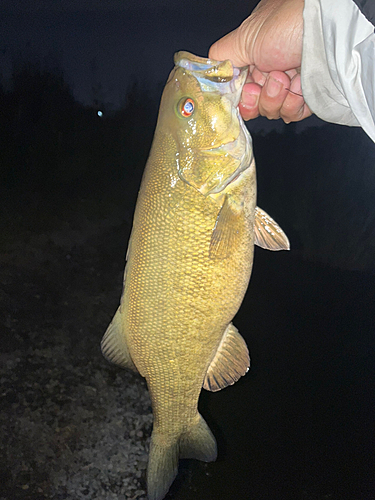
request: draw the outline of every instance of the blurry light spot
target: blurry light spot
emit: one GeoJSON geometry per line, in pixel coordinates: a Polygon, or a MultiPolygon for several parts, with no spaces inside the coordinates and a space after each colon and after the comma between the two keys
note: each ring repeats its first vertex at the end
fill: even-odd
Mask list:
{"type": "Polygon", "coordinates": [[[102,117],[103,115],[102,111],[98,111],[97,114],[99,117],[102,117]]]}

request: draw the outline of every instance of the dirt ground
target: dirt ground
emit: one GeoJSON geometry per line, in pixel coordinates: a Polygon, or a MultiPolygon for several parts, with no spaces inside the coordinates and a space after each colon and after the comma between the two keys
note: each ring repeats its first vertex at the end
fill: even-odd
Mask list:
{"type": "Polygon", "coordinates": [[[24,228],[5,237],[0,250],[1,349],[0,362],[1,396],[0,433],[0,500],[85,499],[144,499],[148,443],[152,424],[151,406],[144,381],[139,377],[110,365],[102,357],[99,346],[101,337],[117,307],[120,296],[126,244],[130,227],[129,218],[91,221],[73,211],[65,222],[58,227],[24,228]]]}

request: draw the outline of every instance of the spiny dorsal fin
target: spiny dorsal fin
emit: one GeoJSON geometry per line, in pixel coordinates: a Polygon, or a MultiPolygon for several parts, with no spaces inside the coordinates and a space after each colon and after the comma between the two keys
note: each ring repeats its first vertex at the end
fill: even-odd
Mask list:
{"type": "Polygon", "coordinates": [[[126,343],[123,327],[121,313],[121,307],[119,307],[112,321],[106,331],[101,342],[101,348],[103,356],[109,361],[122,367],[130,369],[138,373],[138,371],[132,360],[126,343]]]}
{"type": "Polygon", "coordinates": [[[236,248],[236,240],[239,235],[238,223],[240,218],[239,213],[236,213],[231,206],[228,196],[225,196],[224,202],[219,212],[214,230],[213,231],[210,244],[209,253],[210,258],[223,259],[229,257],[232,248],[236,248]]]}
{"type": "Polygon", "coordinates": [[[203,388],[214,392],[233,384],[249,370],[250,362],[249,353],[245,341],[231,322],[227,328],[224,334],[215,356],[210,365],[207,371],[203,386],[203,388]]]}
{"type": "Polygon", "coordinates": [[[262,248],[274,251],[283,250],[290,250],[290,245],[289,240],[283,231],[275,221],[264,211],[257,206],[255,211],[254,234],[254,244],[262,248]]]}

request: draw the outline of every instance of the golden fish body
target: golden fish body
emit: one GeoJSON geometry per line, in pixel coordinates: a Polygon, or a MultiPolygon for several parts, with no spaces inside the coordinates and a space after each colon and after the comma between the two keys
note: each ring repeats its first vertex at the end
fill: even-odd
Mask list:
{"type": "Polygon", "coordinates": [[[252,269],[254,237],[259,241],[258,232],[274,242],[284,234],[265,213],[256,210],[256,177],[250,137],[236,108],[247,72],[233,67],[229,61],[221,63],[201,58],[182,52],[175,55],[175,66],[164,89],[155,135],[139,193],[127,258],[121,304],[102,341],[102,349],[105,356],[117,364],[135,369],[146,379],[151,396],[154,420],[147,477],[149,500],[159,500],[164,497],[177,473],[178,458],[196,458],[206,461],[215,460],[217,452],[215,439],[197,409],[201,389],[218,390],[233,383],[249,369],[249,357],[246,344],[231,322],[244,297],[252,269]],[[254,223],[257,213],[259,226],[254,223]]]}

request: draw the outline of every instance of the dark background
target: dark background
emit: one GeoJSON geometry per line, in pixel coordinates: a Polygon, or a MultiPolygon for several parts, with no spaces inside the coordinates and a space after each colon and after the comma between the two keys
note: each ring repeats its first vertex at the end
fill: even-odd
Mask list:
{"type": "MultiPolygon", "coordinates": [[[[51,417],[48,400],[36,398],[55,377],[57,386],[75,392],[84,378],[88,385],[99,374],[111,382],[118,369],[107,366],[100,356],[99,341],[119,301],[126,247],[139,184],[152,139],[161,91],[172,65],[174,51],[187,50],[204,56],[212,42],[237,26],[248,14],[255,3],[197,2],[51,2],[3,2],[0,21],[2,76],[0,90],[0,252],[2,383],[5,406],[0,421],[3,430],[0,487],[0,499],[81,498],[53,485],[51,477],[40,464],[60,454],[58,443],[51,458],[46,457],[35,436],[27,443],[24,421],[28,405],[33,408],[33,419],[51,417]],[[63,376],[67,369],[72,378],[68,385],[63,376]],[[77,369],[73,377],[67,366],[77,369]]],[[[169,499],[238,499],[365,500],[375,499],[374,464],[374,384],[375,164],[375,146],[362,130],[324,123],[315,117],[294,126],[259,118],[248,124],[253,137],[258,176],[258,204],[277,220],[291,241],[291,252],[272,253],[257,249],[250,287],[235,322],[249,346],[253,363],[249,374],[234,386],[216,394],[202,393],[201,410],[219,441],[219,460],[207,466],[196,462],[184,462],[169,499]]],[[[58,396],[55,411],[64,413],[67,429],[72,416],[65,400],[58,396]]],[[[116,486],[107,485],[105,497],[87,493],[85,498],[111,498],[116,486]]],[[[144,390],[144,384],[131,375],[127,380],[144,390]]],[[[144,487],[144,472],[139,484],[144,487]]]]}

